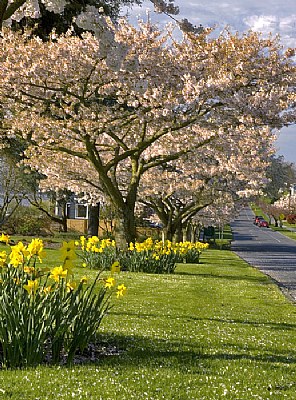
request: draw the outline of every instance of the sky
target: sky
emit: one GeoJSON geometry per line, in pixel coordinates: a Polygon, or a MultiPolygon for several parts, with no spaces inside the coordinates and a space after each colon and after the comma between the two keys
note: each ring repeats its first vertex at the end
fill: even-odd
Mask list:
{"type": "MultiPolygon", "coordinates": [[[[250,29],[260,32],[266,35],[270,33],[280,35],[283,46],[288,47],[296,47],[296,0],[232,0],[226,1],[220,0],[175,0],[174,4],[180,8],[180,13],[176,18],[180,20],[186,18],[194,25],[212,26],[216,26],[218,30],[222,30],[226,25],[235,31],[244,32],[250,29]]],[[[279,133],[275,145],[278,155],[283,155],[286,161],[292,162],[296,164],[296,125],[283,128],[279,133]]],[[[136,23],[138,17],[146,19],[147,10],[151,10],[150,17],[153,21],[161,23],[169,22],[169,18],[162,14],[158,14],[154,12],[152,3],[148,0],[144,0],[142,6],[134,6],[128,9],[128,12],[131,22],[136,23]]]]}

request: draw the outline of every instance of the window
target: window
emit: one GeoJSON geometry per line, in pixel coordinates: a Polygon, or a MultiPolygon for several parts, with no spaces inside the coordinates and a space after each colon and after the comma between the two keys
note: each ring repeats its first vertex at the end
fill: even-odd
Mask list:
{"type": "Polygon", "coordinates": [[[76,204],[75,207],[75,218],[86,219],[88,218],[88,206],[86,205],[80,204],[76,204]]]}

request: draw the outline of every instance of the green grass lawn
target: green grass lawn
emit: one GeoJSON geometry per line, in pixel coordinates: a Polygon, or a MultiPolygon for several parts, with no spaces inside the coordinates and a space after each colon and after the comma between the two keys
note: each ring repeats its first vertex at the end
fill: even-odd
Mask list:
{"type": "MultiPolygon", "coordinates": [[[[256,270],[250,267],[230,251],[208,250],[203,253],[200,265],[179,265],[174,275],[153,275],[123,272],[119,279],[129,288],[126,297],[115,301],[115,305],[103,322],[99,338],[107,350],[95,363],[74,366],[69,368],[62,366],[51,367],[43,366],[27,370],[0,371],[0,399],[31,400],[59,399],[128,400],[132,399],[171,400],[233,399],[237,400],[262,399],[296,399],[296,309],[269,279],[256,270]]],[[[89,276],[94,276],[94,271],[88,271],[89,276]]]]}
{"type": "Polygon", "coordinates": [[[272,227],[273,230],[277,231],[290,238],[296,240],[296,232],[291,231],[285,228],[276,227],[272,227]]]}

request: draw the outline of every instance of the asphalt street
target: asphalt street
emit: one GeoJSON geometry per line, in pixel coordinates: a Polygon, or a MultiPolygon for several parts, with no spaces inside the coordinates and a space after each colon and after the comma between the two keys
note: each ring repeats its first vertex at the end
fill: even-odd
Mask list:
{"type": "Polygon", "coordinates": [[[288,238],[278,232],[274,232],[269,228],[261,228],[253,224],[254,219],[254,215],[250,208],[244,208],[240,215],[231,225],[234,239],[232,243],[232,250],[241,258],[264,273],[268,275],[277,283],[284,293],[296,301],[296,241],[288,238]]]}

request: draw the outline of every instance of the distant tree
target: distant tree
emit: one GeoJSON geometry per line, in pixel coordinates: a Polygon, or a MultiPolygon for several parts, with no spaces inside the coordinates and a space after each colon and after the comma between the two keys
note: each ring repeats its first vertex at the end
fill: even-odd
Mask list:
{"type": "Polygon", "coordinates": [[[263,191],[269,199],[272,204],[283,196],[284,192],[288,192],[290,185],[296,183],[296,168],[294,164],[285,160],[283,156],[271,156],[271,162],[267,169],[266,175],[269,181],[263,191]]]}
{"type": "Polygon", "coordinates": [[[65,189],[55,191],[49,190],[45,193],[43,193],[38,190],[32,192],[28,195],[26,197],[30,204],[43,213],[53,222],[60,225],[62,231],[66,233],[68,229],[67,222],[67,205],[73,196],[73,192],[65,189]],[[56,214],[55,209],[57,205],[59,211],[59,215],[56,214]]]}
{"type": "Polygon", "coordinates": [[[24,167],[18,166],[15,159],[9,154],[2,151],[0,157],[0,226],[2,225],[10,218],[20,205],[27,195],[32,189],[32,184],[34,180],[31,175],[25,172],[24,167]]]}

